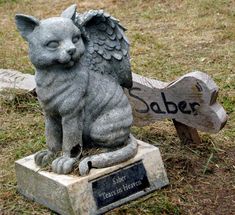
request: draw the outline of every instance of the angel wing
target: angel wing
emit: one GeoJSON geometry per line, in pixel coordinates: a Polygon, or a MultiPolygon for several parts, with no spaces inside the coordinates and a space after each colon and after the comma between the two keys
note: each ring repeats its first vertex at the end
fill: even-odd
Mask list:
{"type": "Polygon", "coordinates": [[[111,75],[122,86],[128,88],[132,88],[132,77],[130,65],[129,54],[129,42],[127,38],[124,33],[126,29],[120,24],[118,20],[106,13],[102,10],[91,10],[82,14],[76,13],[75,23],[81,30],[86,39],[85,46],[86,44],[86,54],[88,57],[88,63],[91,69],[96,72],[103,74],[111,75]]]}

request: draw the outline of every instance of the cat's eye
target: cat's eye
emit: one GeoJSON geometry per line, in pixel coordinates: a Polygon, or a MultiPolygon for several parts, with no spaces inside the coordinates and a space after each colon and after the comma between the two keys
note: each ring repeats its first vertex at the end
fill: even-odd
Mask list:
{"type": "Polygon", "coordinates": [[[78,36],[76,36],[72,38],[72,42],[75,43],[77,43],[79,41],[80,37],[78,36]]]}
{"type": "Polygon", "coordinates": [[[59,44],[59,42],[55,41],[51,41],[49,42],[45,45],[49,48],[55,49],[58,48],[59,44]]]}

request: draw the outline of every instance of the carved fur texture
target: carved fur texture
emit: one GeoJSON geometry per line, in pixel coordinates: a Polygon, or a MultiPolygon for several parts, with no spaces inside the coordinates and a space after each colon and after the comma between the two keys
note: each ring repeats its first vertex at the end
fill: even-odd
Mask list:
{"type": "Polygon", "coordinates": [[[36,91],[41,105],[45,114],[46,137],[48,150],[38,152],[35,157],[36,164],[42,167],[52,161],[52,169],[55,173],[66,174],[72,171],[78,161],[81,176],[88,174],[91,167],[101,168],[120,163],[134,156],[137,151],[137,144],[135,139],[130,133],[130,128],[133,120],[131,107],[122,87],[130,88],[132,84],[132,79],[129,60],[129,46],[128,41],[124,34],[124,29],[115,18],[101,11],[92,11],[82,14],[76,13],[76,6],[72,5],[63,12],[60,17],[55,17],[43,20],[39,20],[34,17],[20,14],[16,15],[16,25],[22,36],[29,43],[29,56],[36,69],[36,91]],[[108,152],[83,158],[82,153],[85,148],[94,146],[108,149],[108,152]],[[56,158],[56,154],[62,150],[62,156],[56,158]]]}

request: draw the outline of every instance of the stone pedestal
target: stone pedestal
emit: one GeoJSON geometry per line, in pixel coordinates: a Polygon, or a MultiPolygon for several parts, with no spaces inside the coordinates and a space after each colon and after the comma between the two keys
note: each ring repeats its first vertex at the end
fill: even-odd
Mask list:
{"type": "Polygon", "coordinates": [[[83,215],[88,214],[100,214],[129,201],[147,194],[168,184],[169,183],[167,177],[161,157],[160,153],[158,148],[138,140],[138,153],[134,158],[128,161],[112,167],[99,169],[91,169],[89,176],[81,177],[74,175],[59,175],[51,172],[41,171],[39,167],[35,165],[33,155],[26,157],[15,162],[17,182],[19,192],[28,198],[41,204],[60,214],[68,215],[73,214],[79,214],[83,215]]]}

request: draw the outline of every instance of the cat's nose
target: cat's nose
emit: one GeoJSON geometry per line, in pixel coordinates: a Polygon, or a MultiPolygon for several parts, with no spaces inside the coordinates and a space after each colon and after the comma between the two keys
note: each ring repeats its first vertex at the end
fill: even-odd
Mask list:
{"type": "Polygon", "coordinates": [[[73,47],[69,49],[68,48],[67,52],[69,55],[73,55],[75,53],[76,49],[77,48],[73,47]]]}

